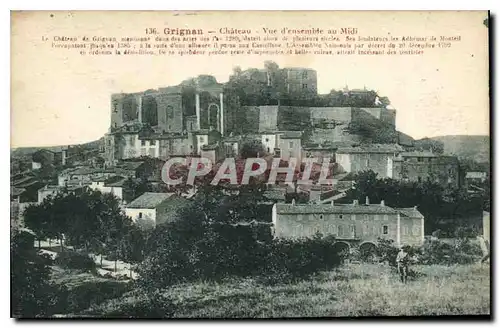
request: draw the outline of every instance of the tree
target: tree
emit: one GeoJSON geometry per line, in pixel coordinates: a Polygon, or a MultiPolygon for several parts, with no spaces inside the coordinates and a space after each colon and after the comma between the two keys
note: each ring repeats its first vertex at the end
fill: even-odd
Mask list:
{"type": "Polygon", "coordinates": [[[144,179],[136,179],[129,177],[123,184],[124,195],[123,196],[125,201],[128,203],[137,198],[146,192],[152,191],[152,185],[144,179]]]}
{"type": "Polygon", "coordinates": [[[265,153],[264,147],[260,141],[260,140],[248,140],[243,143],[240,153],[243,159],[250,158],[262,157],[265,153]]]}
{"type": "Polygon", "coordinates": [[[16,230],[11,235],[11,313],[13,317],[29,318],[42,317],[50,315],[50,309],[54,302],[54,289],[50,282],[50,259],[37,253],[33,247],[33,236],[27,232],[16,230]]]}
{"type": "Polygon", "coordinates": [[[119,243],[123,235],[123,228],[131,224],[131,220],[122,213],[118,200],[113,194],[96,191],[86,190],[80,193],[64,191],[53,197],[48,197],[40,204],[29,207],[25,213],[26,226],[35,232],[38,238],[57,238],[61,243],[61,250],[63,250],[63,236],[75,247],[84,249],[88,252],[92,251],[100,253],[104,250],[117,253],[119,243]]]}

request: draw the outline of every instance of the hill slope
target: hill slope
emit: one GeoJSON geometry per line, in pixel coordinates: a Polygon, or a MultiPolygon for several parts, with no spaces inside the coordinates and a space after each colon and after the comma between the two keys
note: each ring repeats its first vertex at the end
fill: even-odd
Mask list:
{"type": "Polygon", "coordinates": [[[490,152],[490,136],[472,135],[448,135],[446,136],[432,137],[430,139],[442,142],[444,146],[444,154],[451,155],[455,155],[463,159],[473,160],[477,162],[489,162],[490,152]]]}

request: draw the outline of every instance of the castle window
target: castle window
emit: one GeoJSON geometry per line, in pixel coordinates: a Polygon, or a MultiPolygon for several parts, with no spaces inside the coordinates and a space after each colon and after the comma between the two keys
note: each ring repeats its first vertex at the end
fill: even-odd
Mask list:
{"type": "Polygon", "coordinates": [[[388,234],[388,227],[389,226],[385,225],[383,227],[383,234],[386,235],[388,234]]]}
{"type": "Polygon", "coordinates": [[[269,142],[269,138],[266,138],[265,141],[268,142],[269,142]]]}
{"type": "Polygon", "coordinates": [[[151,146],[154,146],[156,144],[156,140],[151,140],[150,143],[151,146]]]}
{"type": "Polygon", "coordinates": [[[141,146],[146,146],[146,141],[145,140],[141,140],[141,146]]]}
{"type": "Polygon", "coordinates": [[[142,218],[142,212],[139,212],[138,218],[142,218]]]}
{"type": "Polygon", "coordinates": [[[423,158],[422,157],[418,157],[417,160],[418,162],[422,162],[423,160],[423,158]]]}
{"type": "Polygon", "coordinates": [[[303,79],[307,79],[308,75],[308,73],[309,72],[306,71],[302,72],[302,77],[303,79]]]}
{"type": "Polygon", "coordinates": [[[318,217],[321,219],[325,218],[324,217],[322,214],[318,217]]]}
{"type": "Polygon", "coordinates": [[[302,84],[302,89],[307,89],[308,87],[308,85],[306,84],[302,84]]]}
{"type": "Polygon", "coordinates": [[[293,143],[291,140],[289,143],[289,148],[293,148],[293,143]]]}
{"type": "Polygon", "coordinates": [[[340,213],[339,218],[342,219],[343,217],[342,213],[341,215],[340,213]]]}
{"type": "Polygon", "coordinates": [[[340,236],[344,234],[343,227],[342,225],[339,225],[337,231],[338,231],[338,235],[340,236]]]}
{"type": "Polygon", "coordinates": [[[408,226],[403,226],[403,235],[409,235],[409,230],[408,226]]]}

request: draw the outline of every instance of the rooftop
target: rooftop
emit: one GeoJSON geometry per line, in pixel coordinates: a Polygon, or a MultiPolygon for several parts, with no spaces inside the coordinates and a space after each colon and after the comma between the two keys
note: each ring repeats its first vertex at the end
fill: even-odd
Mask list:
{"type": "Polygon", "coordinates": [[[404,151],[402,147],[398,145],[386,144],[371,144],[369,145],[362,145],[358,147],[342,147],[337,150],[337,153],[347,154],[358,153],[392,153],[404,151]]]}
{"type": "Polygon", "coordinates": [[[137,198],[127,205],[127,208],[144,208],[153,209],[168,199],[176,193],[159,193],[147,192],[137,198]]]}
{"type": "Polygon", "coordinates": [[[353,205],[351,204],[347,205],[341,204],[343,205],[319,204],[307,204],[303,205],[285,204],[276,204],[276,209],[278,214],[397,214],[396,210],[390,207],[378,204],[374,205],[353,205]]]}
{"type": "Polygon", "coordinates": [[[287,204],[276,204],[276,212],[279,214],[397,214],[399,213],[406,217],[415,218],[424,218],[423,216],[415,207],[411,208],[393,208],[380,204],[372,204],[368,205],[364,204],[357,205],[351,204],[333,204],[307,204],[303,205],[287,204]]]}
{"type": "Polygon", "coordinates": [[[281,135],[281,139],[300,139],[302,136],[302,132],[300,131],[286,131],[281,135]]]}
{"type": "Polygon", "coordinates": [[[20,195],[26,191],[26,189],[22,188],[11,187],[11,196],[15,196],[16,197],[20,195]]]}
{"type": "Polygon", "coordinates": [[[486,172],[466,172],[466,178],[470,178],[472,179],[477,178],[479,179],[484,178],[488,175],[487,174],[486,172]]]}
{"type": "Polygon", "coordinates": [[[404,157],[438,157],[438,155],[434,153],[430,152],[416,151],[412,151],[414,152],[405,152],[401,153],[401,156],[404,157]]]}
{"type": "Polygon", "coordinates": [[[412,218],[424,218],[424,216],[415,208],[417,207],[414,207],[410,208],[395,208],[395,210],[399,212],[404,216],[412,218]]]}

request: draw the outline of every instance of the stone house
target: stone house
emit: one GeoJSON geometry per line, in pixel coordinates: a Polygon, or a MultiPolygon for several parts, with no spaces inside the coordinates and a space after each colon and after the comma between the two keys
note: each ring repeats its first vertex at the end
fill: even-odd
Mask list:
{"type": "Polygon", "coordinates": [[[378,178],[384,178],[391,177],[391,173],[388,169],[388,163],[400,153],[404,150],[401,146],[390,144],[373,144],[369,145],[364,145],[357,147],[344,147],[337,149],[335,156],[335,160],[338,165],[339,170],[344,173],[355,173],[368,170],[371,170],[378,174],[378,178]]]}
{"type": "Polygon", "coordinates": [[[146,229],[150,229],[160,224],[170,222],[174,220],[176,211],[183,206],[189,201],[173,193],[160,193],[146,192],[125,206],[125,214],[132,219],[133,222],[137,224],[142,228],[146,229]]]}
{"type": "Polygon", "coordinates": [[[110,177],[102,177],[93,179],[89,187],[90,189],[99,191],[102,193],[110,193],[114,195],[119,201],[123,200],[123,186],[126,178],[119,176],[114,176],[110,177]]]}
{"type": "Polygon", "coordinates": [[[275,238],[283,238],[292,239],[306,237],[313,237],[317,232],[325,236],[334,236],[336,240],[350,247],[366,244],[376,245],[378,238],[392,240],[398,245],[422,245],[424,241],[424,216],[415,208],[393,208],[385,205],[383,201],[379,204],[369,204],[368,199],[366,204],[360,204],[356,201],[351,204],[308,204],[275,204],[272,210],[272,217],[275,238]]]}
{"type": "Polygon", "coordinates": [[[403,152],[392,158],[388,158],[387,167],[387,177],[404,181],[421,182],[428,181],[437,183],[444,187],[449,187],[458,188],[460,183],[460,178],[459,163],[457,157],[440,155],[430,152],[403,152]]]}

